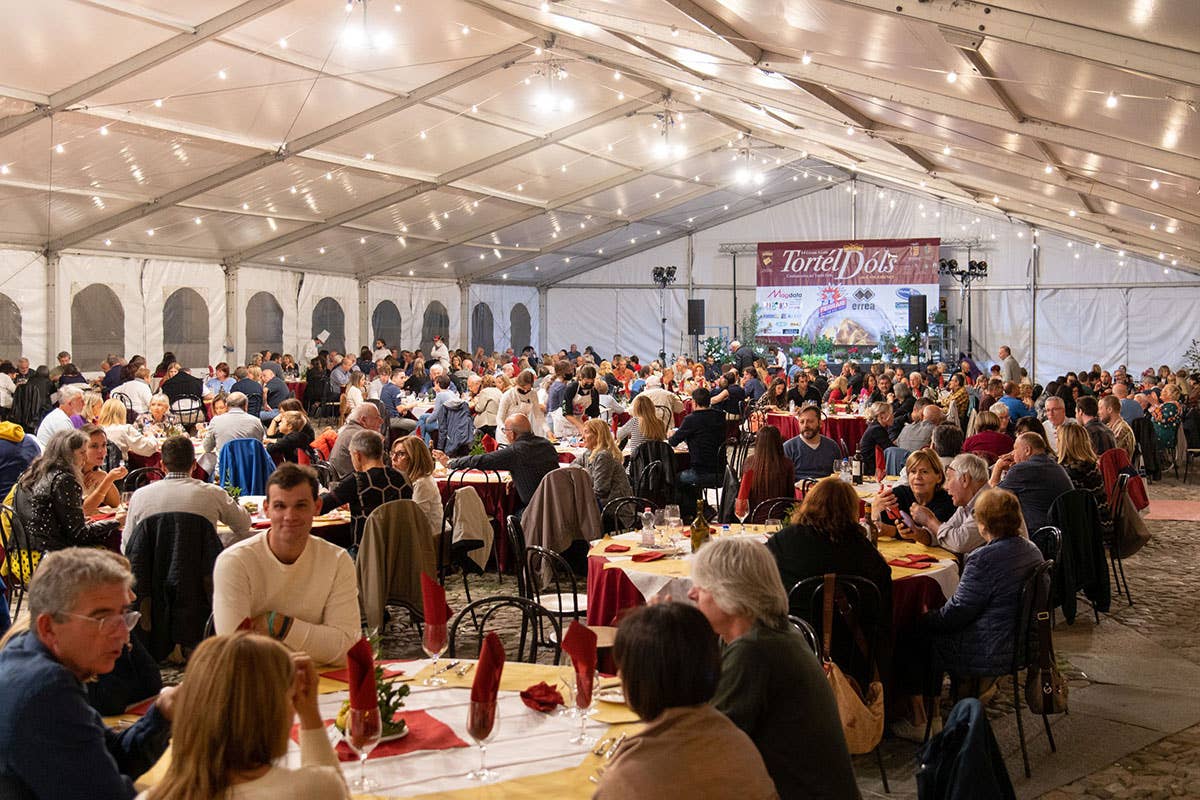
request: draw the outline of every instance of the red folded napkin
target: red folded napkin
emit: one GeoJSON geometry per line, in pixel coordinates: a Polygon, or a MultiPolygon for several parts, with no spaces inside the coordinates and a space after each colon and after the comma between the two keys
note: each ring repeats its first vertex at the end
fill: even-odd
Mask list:
{"type": "Polygon", "coordinates": [[[116,517],[116,512],[101,512],[89,516],[88,520],[92,522],[110,520],[116,517]]]}
{"type": "Polygon", "coordinates": [[[920,570],[929,568],[933,565],[929,562],[919,561],[912,561],[905,559],[893,559],[886,562],[892,566],[901,567],[920,570]]]}
{"type": "MultiPolygon", "coordinates": [[[[399,712],[395,717],[403,717],[408,727],[408,733],[403,738],[382,742],[375,747],[368,756],[368,760],[404,755],[412,752],[441,750],[462,747],[466,747],[467,743],[457,736],[451,728],[430,715],[425,710],[399,712]]],[[[358,756],[344,741],[339,741],[335,749],[339,761],[344,762],[358,761],[358,756]]],[[[291,739],[298,742],[299,728],[297,724],[292,728],[291,739]]],[[[333,720],[326,720],[327,725],[332,724],[333,720]]]]}
{"type": "Polygon", "coordinates": [[[492,632],[485,637],[476,667],[471,690],[471,702],[495,703],[505,662],[505,652],[498,635],[492,632]]]}
{"type": "Polygon", "coordinates": [[[664,557],[665,553],[661,551],[647,551],[632,555],[632,561],[637,562],[645,562],[658,560],[664,557]]]}
{"type": "Polygon", "coordinates": [[[626,552],[630,550],[630,546],[618,543],[611,543],[605,547],[604,552],[610,552],[615,553],[626,552]]]}
{"type": "MultiPolygon", "coordinates": [[[[349,683],[349,671],[347,667],[342,669],[332,670],[320,673],[320,677],[342,682],[349,683]]],[[[386,677],[400,676],[405,674],[405,669],[385,668],[384,672],[386,677]]],[[[406,663],[402,660],[398,659],[381,659],[378,663],[381,665],[388,665],[406,663]]]]}
{"type": "Polygon", "coordinates": [[[421,572],[421,583],[425,622],[429,625],[445,625],[450,615],[450,610],[445,600],[445,588],[425,574],[421,572]]]}
{"type": "Polygon", "coordinates": [[[571,658],[576,674],[578,700],[577,705],[583,709],[590,704],[597,659],[597,637],[594,631],[574,619],[563,637],[562,648],[571,658]]]}
{"type": "Polygon", "coordinates": [[[525,705],[534,710],[544,713],[548,713],[558,706],[564,704],[563,697],[557,689],[542,681],[520,692],[520,696],[525,705]]]}
{"type": "Polygon", "coordinates": [[[263,520],[261,521],[252,522],[251,528],[257,530],[263,530],[271,528],[271,520],[263,520]]]}
{"type": "Polygon", "coordinates": [[[369,642],[362,637],[347,653],[347,669],[351,709],[367,710],[377,708],[378,700],[376,689],[373,655],[369,642]]]}
{"type": "Polygon", "coordinates": [[[911,562],[924,562],[935,563],[939,560],[932,555],[920,553],[911,553],[905,555],[903,558],[911,562]]]}

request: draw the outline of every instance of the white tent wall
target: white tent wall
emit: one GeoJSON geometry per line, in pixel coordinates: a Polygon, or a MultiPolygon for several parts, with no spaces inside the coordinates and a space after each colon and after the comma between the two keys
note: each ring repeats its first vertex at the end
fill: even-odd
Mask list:
{"type": "MultiPolygon", "coordinates": [[[[0,359],[8,358],[14,361],[22,355],[28,357],[33,365],[54,363],[52,351],[57,352],[47,331],[47,286],[45,260],[41,255],[33,252],[13,250],[0,250],[0,293],[8,297],[18,308],[20,315],[19,339],[21,343],[20,352],[0,353],[0,359]]],[[[6,341],[17,338],[17,331],[5,330],[0,338],[6,341]]]]}
{"type": "MultiPolygon", "coordinates": [[[[157,359],[167,348],[164,341],[164,319],[163,308],[168,298],[180,288],[190,288],[199,294],[207,306],[208,324],[208,345],[207,364],[184,363],[184,367],[190,370],[198,369],[227,359],[223,346],[226,335],[226,319],[225,274],[217,264],[153,260],[146,260],[142,273],[142,292],[145,304],[145,345],[136,351],[145,354],[147,359],[157,364],[157,359]]],[[[128,357],[135,351],[127,351],[124,355],[128,357]]]]}
{"type": "MultiPolygon", "coordinates": [[[[76,254],[63,254],[58,260],[55,272],[56,312],[54,316],[53,333],[50,350],[54,352],[61,348],[70,352],[78,359],[77,352],[84,343],[75,341],[72,322],[72,306],[75,296],[94,284],[105,286],[112,290],[121,306],[124,318],[124,354],[142,353],[155,365],[154,354],[146,352],[147,337],[145,306],[142,284],[143,259],[76,254]]],[[[83,358],[77,365],[83,373],[99,370],[100,358],[93,362],[83,358]]],[[[106,314],[108,310],[84,304],[82,310],[85,314],[99,316],[106,314]]],[[[47,363],[53,365],[55,360],[48,358],[47,363]]]]}
{"type": "Polygon", "coordinates": [[[303,353],[304,340],[300,337],[308,332],[306,323],[303,335],[298,320],[297,300],[301,274],[292,271],[239,267],[236,271],[236,292],[237,302],[234,321],[236,347],[232,356],[240,364],[246,362],[248,356],[246,320],[248,302],[257,292],[265,292],[274,297],[283,312],[282,339],[284,350],[298,356],[303,353]]]}
{"type": "MultiPolygon", "coordinates": [[[[434,301],[439,302],[446,308],[449,320],[450,343],[457,343],[460,335],[461,293],[457,284],[450,281],[416,281],[373,279],[368,286],[368,306],[367,317],[369,330],[371,316],[378,305],[385,300],[394,302],[401,316],[403,335],[401,343],[388,342],[389,346],[398,346],[402,349],[414,349],[420,346],[423,319],[427,306],[434,301]]],[[[369,331],[370,336],[374,335],[373,331],[369,331]]]]}
{"type": "MultiPolygon", "coordinates": [[[[521,348],[514,345],[512,340],[511,317],[513,308],[518,304],[523,304],[529,314],[530,324],[531,343],[536,349],[538,345],[537,333],[539,329],[539,294],[535,287],[495,284],[472,284],[469,288],[469,296],[468,309],[473,309],[478,302],[486,302],[493,313],[495,350],[503,353],[507,348],[512,347],[519,353],[521,348]]],[[[460,342],[458,346],[467,351],[466,343],[460,342]]]]}
{"type": "Polygon", "coordinates": [[[297,296],[297,335],[296,344],[287,343],[284,348],[295,347],[292,353],[303,353],[304,348],[313,333],[312,326],[314,309],[325,298],[330,298],[338,303],[344,316],[343,335],[345,347],[343,351],[357,356],[361,345],[371,346],[372,342],[361,339],[359,321],[359,288],[357,280],[353,278],[305,272],[302,277],[297,296]]]}

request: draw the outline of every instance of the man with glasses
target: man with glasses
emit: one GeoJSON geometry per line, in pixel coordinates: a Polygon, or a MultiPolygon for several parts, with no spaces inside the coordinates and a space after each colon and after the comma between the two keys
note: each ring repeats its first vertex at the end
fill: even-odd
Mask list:
{"type": "Polygon", "coordinates": [[[84,683],[110,672],[129,643],[129,634],[141,615],[127,609],[134,599],[128,562],[116,554],[96,549],[70,548],[46,554],[30,585],[28,603],[32,629],[13,636],[0,651],[0,709],[0,797],[69,798],[134,798],[133,780],[155,765],[169,743],[174,688],[165,688],[147,713],[121,734],[106,728],[99,714],[89,705],[84,683]]]}

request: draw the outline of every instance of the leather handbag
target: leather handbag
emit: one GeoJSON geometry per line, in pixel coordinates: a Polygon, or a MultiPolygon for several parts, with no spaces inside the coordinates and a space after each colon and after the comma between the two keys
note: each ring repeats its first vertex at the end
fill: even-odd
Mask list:
{"type": "Polygon", "coordinates": [[[1066,713],[1068,709],[1068,684],[1057,668],[1051,635],[1050,612],[1041,610],[1036,617],[1038,644],[1038,665],[1028,669],[1025,687],[1025,698],[1027,706],[1033,714],[1044,715],[1066,713]]]}
{"type": "MultiPolygon", "coordinates": [[[[864,694],[856,681],[841,670],[831,659],[831,643],[836,581],[834,573],[825,573],[823,591],[822,664],[835,698],[848,748],[851,754],[869,753],[877,746],[882,737],[884,722],[884,691],[876,669],[873,679],[864,694]]],[[[839,604],[839,611],[853,632],[857,645],[867,654],[865,639],[843,604],[839,604]]]]}

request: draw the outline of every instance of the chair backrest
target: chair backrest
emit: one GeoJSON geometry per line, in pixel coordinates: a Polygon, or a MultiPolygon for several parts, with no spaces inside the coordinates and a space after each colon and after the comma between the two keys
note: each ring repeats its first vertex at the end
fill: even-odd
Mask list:
{"type": "Polygon", "coordinates": [[[433,536],[428,519],[414,500],[402,499],[383,503],[371,512],[366,521],[356,563],[361,605],[369,628],[378,628],[382,625],[386,606],[390,604],[401,606],[420,613],[423,607],[420,574],[436,575],[437,563],[433,536]]]}
{"type": "Polygon", "coordinates": [[[636,496],[627,496],[613,499],[606,504],[602,511],[602,529],[604,533],[613,533],[635,529],[639,526],[638,516],[648,507],[655,511],[659,506],[649,499],[636,496]]]}
{"type": "Polygon", "coordinates": [[[764,500],[757,504],[752,511],[748,520],[752,524],[761,524],[768,519],[778,519],[786,521],[788,512],[800,501],[793,497],[777,497],[764,500]]]}
{"type": "Polygon", "coordinates": [[[40,562],[41,553],[33,548],[20,519],[12,506],[0,504],[0,523],[7,534],[7,538],[4,544],[5,560],[8,566],[8,575],[6,579],[9,589],[25,592],[40,562]]]}
{"type": "Polygon", "coordinates": [[[1040,615],[1047,614],[1047,620],[1052,611],[1051,577],[1055,562],[1047,559],[1032,569],[1023,583],[1014,624],[1012,670],[1017,671],[1031,665],[1037,657],[1038,651],[1037,627],[1040,615]]]}
{"type": "MultiPolygon", "coordinates": [[[[880,592],[873,582],[863,576],[834,575],[834,611],[831,635],[831,656],[842,670],[856,679],[864,690],[876,673],[876,655],[881,627],[889,622],[884,620],[880,592]]],[[[789,605],[812,625],[820,642],[825,634],[823,622],[824,576],[814,576],[797,582],[789,592],[789,605]]]]}
{"type": "Polygon", "coordinates": [[[204,407],[201,398],[194,395],[179,395],[171,404],[171,408],[183,425],[194,425],[205,421],[204,407]]]}
{"type": "Polygon", "coordinates": [[[756,434],[739,430],[737,437],[731,437],[726,443],[726,448],[732,451],[728,459],[728,465],[734,472],[735,476],[740,478],[750,449],[755,442],[756,434]]]}
{"type": "Polygon", "coordinates": [[[810,623],[803,618],[793,615],[789,615],[788,618],[790,623],[804,638],[807,644],[815,656],[820,657],[820,643],[817,637],[816,631],[810,623]]]}
{"type": "Polygon", "coordinates": [[[1187,445],[1187,449],[1192,450],[1200,449],[1200,407],[1196,407],[1187,412],[1183,418],[1181,424],[1187,445]]]}
{"type": "Polygon", "coordinates": [[[1062,546],[1062,532],[1056,526],[1043,526],[1030,535],[1030,539],[1039,549],[1044,559],[1057,561],[1061,558],[1062,546]]]}
{"type": "Polygon", "coordinates": [[[516,575],[519,595],[524,598],[532,598],[531,581],[528,574],[527,560],[525,556],[526,542],[519,515],[508,515],[507,520],[506,532],[516,575]]]}
{"type": "Polygon", "coordinates": [[[106,446],[106,454],[103,469],[108,472],[119,466],[124,459],[120,448],[114,443],[109,441],[106,446]]]}
{"type": "Polygon", "coordinates": [[[143,467],[130,471],[126,476],[123,483],[123,491],[129,492],[133,492],[154,481],[160,480],[165,477],[165,471],[158,467],[143,467]]]}
{"type": "MultiPolygon", "coordinates": [[[[528,545],[526,549],[527,575],[532,578],[531,588],[534,599],[540,604],[546,605],[545,597],[553,597],[557,604],[550,607],[559,609],[561,617],[569,615],[576,619],[581,619],[581,610],[578,603],[579,586],[573,571],[566,559],[556,552],[537,545],[528,545]]],[[[586,613],[586,603],[582,612],[586,613]]]]}
{"type": "Polygon", "coordinates": [[[669,406],[655,405],[654,408],[655,413],[663,422],[668,432],[674,425],[674,415],[669,406]]]}
{"type": "Polygon", "coordinates": [[[218,454],[219,482],[222,486],[239,486],[243,495],[262,495],[266,493],[266,482],[276,465],[260,440],[252,438],[239,438],[230,440],[222,446],[218,454]]]}
{"type": "MultiPolygon", "coordinates": [[[[474,601],[461,610],[450,622],[447,655],[451,658],[459,657],[458,631],[464,620],[468,621],[466,640],[474,643],[472,655],[478,653],[488,629],[498,627],[494,620],[499,613],[507,611],[506,617],[516,613],[520,618],[520,632],[514,655],[510,660],[531,663],[537,662],[539,646],[548,647],[553,654],[553,664],[558,665],[561,659],[561,625],[552,613],[528,598],[508,595],[498,595],[474,601]],[[474,636],[469,633],[474,628],[474,636]]],[[[504,628],[511,628],[511,622],[505,621],[504,628]]]]}

